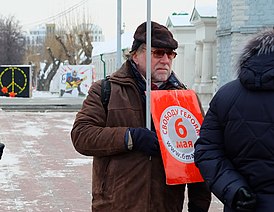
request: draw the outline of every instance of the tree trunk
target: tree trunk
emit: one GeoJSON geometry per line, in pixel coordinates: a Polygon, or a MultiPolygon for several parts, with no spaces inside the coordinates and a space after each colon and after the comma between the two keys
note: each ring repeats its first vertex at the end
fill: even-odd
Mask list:
{"type": "Polygon", "coordinates": [[[46,73],[48,69],[50,64],[47,62],[45,67],[43,71],[43,75],[41,77],[38,81],[38,83],[37,90],[42,91],[49,91],[50,87],[50,84],[53,78],[57,72],[58,69],[61,63],[61,60],[54,57],[54,56],[50,48],[48,47],[47,49],[50,56],[52,60],[52,65],[50,69],[50,70],[46,76],[46,73]]]}

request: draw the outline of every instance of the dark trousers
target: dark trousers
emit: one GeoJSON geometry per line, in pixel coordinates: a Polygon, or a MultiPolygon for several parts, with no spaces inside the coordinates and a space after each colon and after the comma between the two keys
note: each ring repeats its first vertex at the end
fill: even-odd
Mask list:
{"type": "Polygon", "coordinates": [[[191,212],[208,212],[210,206],[211,200],[211,193],[206,183],[202,182],[200,183],[193,183],[187,184],[188,198],[188,211],[191,212]]]}

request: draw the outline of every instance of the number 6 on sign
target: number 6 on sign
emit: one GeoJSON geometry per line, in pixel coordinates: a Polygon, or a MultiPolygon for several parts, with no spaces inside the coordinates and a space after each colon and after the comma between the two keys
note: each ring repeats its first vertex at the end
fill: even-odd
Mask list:
{"type": "Polygon", "coordinates": [[[183,124],[183,120],[182,118],[178,118],[175,122],[175,128],[176,132],[179,137],[184,138],[187,136],[187,130],[185,126],[183,124]]]}

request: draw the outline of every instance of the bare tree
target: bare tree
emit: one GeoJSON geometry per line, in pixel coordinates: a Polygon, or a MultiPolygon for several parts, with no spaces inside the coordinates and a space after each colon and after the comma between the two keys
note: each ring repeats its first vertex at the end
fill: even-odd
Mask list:
{"type": "Polygon", "coordinates": [[[79,34],[78,37],[79,35],[80,45],[81,43],[81,48],[84,54],[84,58],[85,58],[81,63],[82,65],[87,64],[91,64],[92,62],[92,49],[93,51],[92,41],[91,37],[88,31],[86,31],[84,32],[85,36],[85,41],[83,38],[83,34],[79,34]]]}
{"type": "Polygon", "coordinates": [[[11,17],[0,17],[0,47],[1,45],[0,52],[0,65],[8,65],[23,64],[24,57],[25,51],[25,39],[21,30],[22,27],[19,25],[19,21],[16,21],[14,17],[13,16],[11,17]]]}
{"type": "MultiPolygon", "coordinates": [[[[70,65],[76,65],[75,53],[74,50],[75,52],[74,48],[71,52],[69,49],[65,44],[59,35],[56,35],[56,39],[60,44],[67,58],[70,65]]],[[[70,46],[72,46],[72,44],[70,39],[68,43],[71,44],[70,46]]],[[[67,36],[67,37],[71,38],[68,36],[67,36]]]]}
{"type": "Polygon", "coordinates": [[[44,60],[45,66],[39,68],[43,70],[40,70],[40,74],[38,77],[37,86],[37,90],[42,91],[49,91],[50,85],[50,83],[54,76],[56,74],[59,67],[66,59],[67,58],[63,50],[63,49],[55,35],[52,33],[48,33],[45,40],[45,52],[43,53],[44,57],[40,58],[44,60]]]}
{"type": "Polygon", "coordinates": [[[92,51],[93,47],[91,41],[92,43],[90,32],[86,31],[83,32],[75,31],[75,34],[69,33],[66,34],[62,40],[61,36],[57,35],[56,34],[56,39],[59,43],[63,50],[70,65],[86,65],[91,64],[92,60],[92,51]]]}
{"type": "Polygon", "coordinates": [[[50,83],[57,71],[61,63],[61,60],[55,57],[50,47],[47,48],[51,61],[49,62],[50,61],[46,61],[46,64],[44,68],[41,76],[38,82],[37,90],[49,91],[50,85],[50,83]]]}
{"type": "Polygon", "coordinates": [[[64,63],[72,65],[86,65],[91,64],[92,60],[92,38],[90,30],[85,30],[80,27],[74,27],[68,33],[64,33],[66,30],[59,29],[57,34],[53,35],[54,34],[48,34],[45,43],[46,48],[47,46],[47,55],[49,55],[45,58],[46,64],[43,70],[38,81],[37,89],[40,90],[48,91],[49,89],[50,82],[56,73],[60,65],[60,64],[64,63]],[[48,64],[50,60],[52,65],[48,64]]]}

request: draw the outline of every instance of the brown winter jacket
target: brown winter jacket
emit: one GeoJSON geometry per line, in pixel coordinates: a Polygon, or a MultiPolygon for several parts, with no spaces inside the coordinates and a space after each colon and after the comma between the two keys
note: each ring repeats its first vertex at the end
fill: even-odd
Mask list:
{"type": "Polygon", "coordinates": [[[87,97],[83,103],[82,109],[78,112],[71,134],[72,141],[75,148],[79,153],[89,156],[93,156],[92,185],[92,212],[121,212],[125,211],[130,212],[181,212],[183,207],[184,193],[184,185],[166,185],[166,181],[163,164],[161,157],[149,157],[143,153],[126,150],[124,142],[125,132],[128,127],[145,127],[145,109],[135,82],[132,76],[131,66],[128,60],[121,68],[110,77],[111,85],[111,93],[108,108],[108,112],[107,116],[101,102],[101,81],[95,82],[91,87],[87,97]]]}

